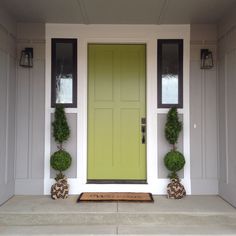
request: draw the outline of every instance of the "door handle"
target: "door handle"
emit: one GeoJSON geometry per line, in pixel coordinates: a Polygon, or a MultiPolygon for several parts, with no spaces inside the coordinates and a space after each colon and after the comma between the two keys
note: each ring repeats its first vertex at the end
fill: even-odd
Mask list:
{"type": "Polygon", "coordinates": [[[142,136],[141,140],[142,144],[145,144],[146,142],[146,118],[142,117],[144,118],[141,118],[141,130],[142,136]]]}
{"type": "Polygon", "coordinates": [[[145,144],[146,143],[146,139],[145,134],[142,134],[142,144],[145,144]]]}

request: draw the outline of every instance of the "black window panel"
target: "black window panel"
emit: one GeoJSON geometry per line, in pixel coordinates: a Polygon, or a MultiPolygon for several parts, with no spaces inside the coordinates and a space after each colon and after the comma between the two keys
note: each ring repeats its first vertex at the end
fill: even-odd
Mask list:
{"type": "Polygon", "coordinates": [[[177,39],[162,39],[158,41],[158,99],[158,108],[168,108],[172,107],[183,108],[183,40],[177,39]]]}
{"type": "Polygon", "coordinates": [[[62,104],[66,107],[77,107],[77,39],[65,39],[54,38],[52,41],[52,51],[51,56],[52,54],[51,62],[52,60],[52,70],[51,89],[51,105],[53,108],[57,104],[62,104]]]}

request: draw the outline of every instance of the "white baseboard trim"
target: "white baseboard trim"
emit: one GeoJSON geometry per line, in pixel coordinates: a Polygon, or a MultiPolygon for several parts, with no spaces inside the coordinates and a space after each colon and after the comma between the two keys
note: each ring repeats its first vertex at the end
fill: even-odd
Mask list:
{"type": "Polygon", "coordinates": [[[228,183],[228,184],[224,182],[221,182],[220,180],[219,185],[219,193],[220,197],[221,197],[235,207],[236,207],[236,184],[228,183]]]}
{"type": "Polygon", "coordinates": [[[13,181],[9,182],[7,184],[3,183],[0,184],[0,190],[1,188],[0,195],[0,205],[1,205],[9,199],[14,195],[14,186],[15,182],[13,181]]]}
{"type": "MultiPolygon", "coordinates": [[[[15,184],[15,195],[43,195],[44,193],[44,179],[16,179],[15,184]]],[[[192,189],[191,194],[196,195],[218,195],[219,193],[218,184],[218,180],[216,179],[192,179],[191,181],[192,189]]],[[[165,178],[165,181],[159,181],[157,185],[163,185],[162,187],[163,191],[159,192],[152,192],[155,194],[164,194],[165,189],[168,181],[165,178]]],[[[82,191],[81,190],[85,191],[90,191],[92,190],[88,187],[93,187],[94,189],[94,185],[86,185],[81,188],[80,191],[76,192],[72,192],[69,194],[77,194],[82,191]]],[[[76,179],[77,180],[71,183],[70,183],[72,186],[74,182],[76,182],[76,185],[79,185],[79,181],[76,179]]],[[[223,199],[224,198],[225,194],[222,194],[223,199]]],[[[147,188],[146,190],[152,190],[147,188]]],[[[128,190],[131,191],[131,189],[128,190]]],[[[49,194],[49,192],[46,193],[49,194]]],[[[51,186],[52,182],[50,185],[51,186]]]]}
{"type": "Polygon", "coordinates": [[[218,180],[216,179],[191,179],[191,183],[192,193],[194,195],[218,195],[219,193],[218,184],[218,180]]]}
{"type": "Polygon", "coordinates": [[[15,182],[15,195],[42,195],[44,194],[43,190],[44,184],[44,179],[16,179],[15,182]]]}

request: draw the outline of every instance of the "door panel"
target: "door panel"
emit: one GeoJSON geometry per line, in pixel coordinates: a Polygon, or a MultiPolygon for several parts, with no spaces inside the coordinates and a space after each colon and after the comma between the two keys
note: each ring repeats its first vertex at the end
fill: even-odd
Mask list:
{"type": "Polygon", "coordinates": [[[142,144],[141,123],[141,118],[145,116],[145,76],[146,72],[145,70],[146,50],[145,45],[119,45],[89,44],[88,49],[88,176],[88,180],[146,180],[146,145],[142,144]]]}
{"type": "Polygon", "coordinates": [[[121,73],[120,80],[121,84],[120,85],[121,101],[140,101],[140,90],[139,92],[140,84],[140,77],[139,73],[140,71],[136,68],[141,66],[139,62],[140,58],[140,56],[138,52],[132,52],[126,51],[121,53],[121,73]]]}
{"type": "Polygon", "coordinates": [[[113,79],[112,81],[113,75],[113,55],[112,51],[99,52],[99,49],[98,51],[95,55],[94,61],[97,63],[93,64],[94,68],[94,78],[93,76],[94,82],[94,93],[95,98],[94,101],[112,101],[113,99],[113,79]]]}
{"type": "Polygon", "coordinates": [[[121,132],[121,145],[120,143],[121,150],[120,154],[122,169],[122,171],[126,172],[131,179],[133,175],[134,176],[139,176],[139,179],[145,179],[145,172],[142,172],[143,168],[143,164],[145,166],[142,150],[140,147],[141,140],[140,129],[140,118],[139,109],[122,109],[121,112],[120,126],[121,132]]]}

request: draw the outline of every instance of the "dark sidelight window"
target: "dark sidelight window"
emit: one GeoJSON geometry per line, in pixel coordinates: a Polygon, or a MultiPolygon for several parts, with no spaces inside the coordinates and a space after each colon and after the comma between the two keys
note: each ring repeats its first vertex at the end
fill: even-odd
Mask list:
{"type": "Polygon", "coordinates": [[[158,108],[165,108],[174,107],[183,108],[183,40],[175,39],[165,39],[163,40],[158,40],[158,108]]]}
{"type": "Polygon", "coordinates": [[[51,93],[51,105],[53,108],[57,104],[62,104],[66,107],[77,107],[77,39],[61,39],[55,38],[57,39],[52,39],[52,70],[51,93]]]}

